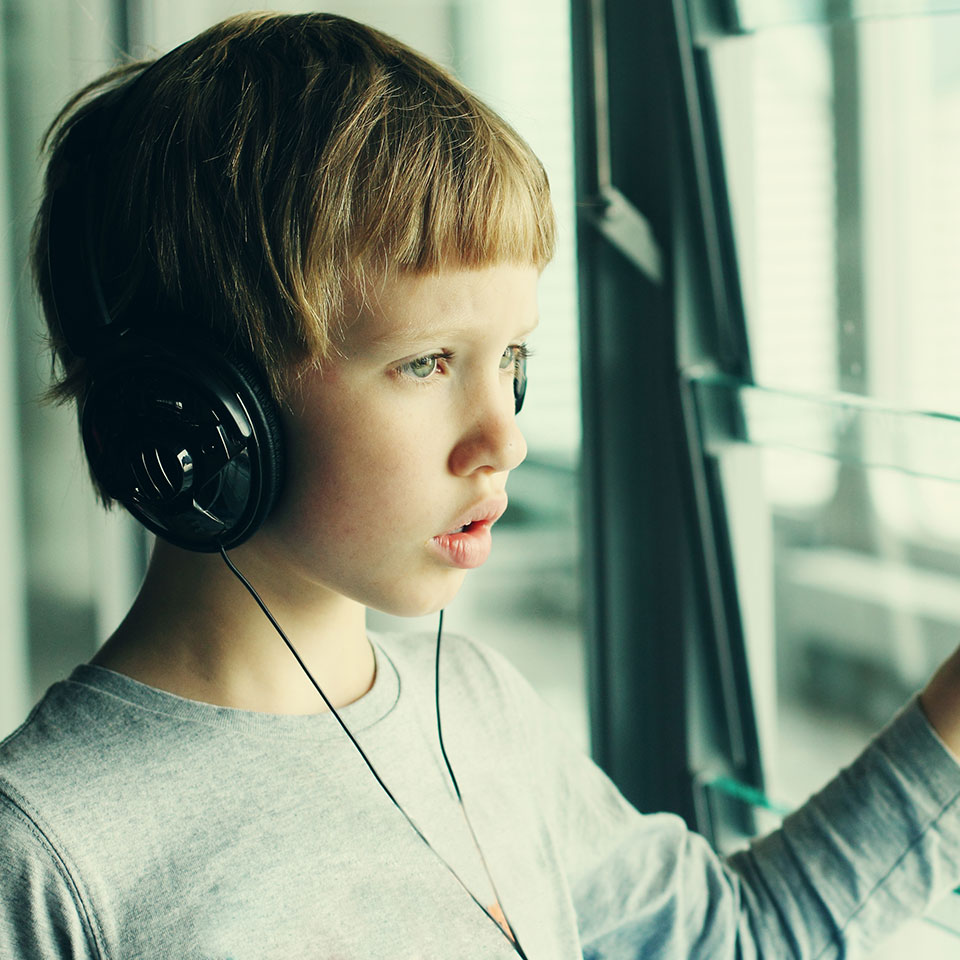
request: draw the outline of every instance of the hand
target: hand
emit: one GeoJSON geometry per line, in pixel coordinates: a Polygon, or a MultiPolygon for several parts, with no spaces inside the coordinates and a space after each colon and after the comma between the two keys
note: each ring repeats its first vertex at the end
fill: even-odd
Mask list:
{"type": "Polygon", "coordinates": [[[960,648],[957,649],[940,667],[920,695],[920,704],[930,723],[960,763],[960,648]]]}

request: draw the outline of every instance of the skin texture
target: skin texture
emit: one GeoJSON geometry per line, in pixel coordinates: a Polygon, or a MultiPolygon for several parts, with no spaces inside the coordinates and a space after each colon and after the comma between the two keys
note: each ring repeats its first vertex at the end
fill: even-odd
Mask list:
{"type": "MultiPolygon", "coordinates": [[[[405,617],[435,612],[453,600],[466,573],[449,562],[432,542],[477,503],[504,497],[507,476],[526,456],[526,445],[514,417],[512,352],[537,325],[536,267],[501,263],[487,268],[388,278],[353,302],[337,359],[301,378],[284,422],[289,465],[282,499],[262,530],[230,556],[263,597],[336,707],[356,700],[373,684],[374,658],[365,631],[366,606],[405,617]],[[452,357],[418,361],[442,353],[452,357]]],[[[93,661],[178,696],[269,713],[315,713],[325,707],[258,608],[216,555],[193,554],[158,541],[144,584],[129,615],[93,661]]]]}

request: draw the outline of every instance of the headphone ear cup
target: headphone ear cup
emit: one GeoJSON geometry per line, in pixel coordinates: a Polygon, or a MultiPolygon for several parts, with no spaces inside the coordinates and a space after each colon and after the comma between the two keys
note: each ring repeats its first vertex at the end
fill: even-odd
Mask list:
{"type": "Polygon", "coordinates": [[[237,394],[248,403],[248,408],[256,421],[261,425],[258,453],[263,486],[263,516],[257,523],[258,528],[278,499],[285,470],[284,447],[280,414],[269,388],[253,364],[241,358],[228,358],[226,362],[234,369],[238,383],[237,394]]]}
{"type": "Polygon", "coordinates": [[[107,493],[124,504],[133,515],[156,534],[180,547],[201,552],[214,552],[240,545],[258,530],[278,498],[283,477],[283,444],[278,411],[266,386],[251,364],[237,363],[205,344],[193,344],[188,355],[148,341],[124,337],[122,343],[100,359],[81,409],[82,436],[93,474],[107,493]]]}

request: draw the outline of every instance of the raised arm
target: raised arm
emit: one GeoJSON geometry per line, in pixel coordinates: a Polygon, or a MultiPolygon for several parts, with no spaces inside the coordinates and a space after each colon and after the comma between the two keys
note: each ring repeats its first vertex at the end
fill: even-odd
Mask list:
{"type": "Polygon", "coordinates": [[[719,856],[675,816],[637,814],[590,761],[561,746],[556,724],[539,726],[540,755],[552,766],[539,774],[550,791],[543,797],[552,814],[579,919],[584,955],[589,960],[631,960],[646,956],[740,960],[756,958],[807,960],[858,956],[909,918],[918,916],[960,882],[960,765],[941,740],[960,737],[960,655],[942,669],[926,692],[923,708],[914,698],[857,759],[787,819],[781,828],[727,859],[719,856]],[[927,709],[938,719],[936,731],[923,713],[927,709]]]}

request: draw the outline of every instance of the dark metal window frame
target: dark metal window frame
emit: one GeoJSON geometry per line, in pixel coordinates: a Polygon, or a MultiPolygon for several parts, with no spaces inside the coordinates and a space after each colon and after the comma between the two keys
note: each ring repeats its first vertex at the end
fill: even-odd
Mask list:
{"type": "MultiPolygon", "coordinates": [[[[860,105],[857,20],[879,15],[934,14],[960,10],[957,0],[906,0],[882,7],[871,0],[659,0],[572,0],[583,395],[583,512],[590,695],[594,755],[641,810],[673,810],[713,839],[726,826],[752,832],[751,804],[763,800],[763,767],[718,461],[711,451],[711,437],[754,440],[738,395],[753,379],[709,58],[713,41],[768,26],[801,22],[830,24],[837,188],[836,295],[845,330],[838,332],[838,393],[797,398],[797,403],[820,404],[831,417],[853,409],[857,426],[823,453],[841,461],[835,498],[852,519],[848,529],[866,530],[862,467],[872,462],[859,427],[873,416],[911,418],[909,411],[888,411],[868,398],[858,405],[866,369],[861,144],[856,134],[860,105]],[[737,804],[709,785],[729,777],[747,802],[737,804]]],[[[937,464],[920,463],[919,473],[939,476],[937,464]]],[[[846,544],[869,552],[870,543],[846,544]]]]}
{"type": "MultiPolygon", "coordinates": [[[[701,779],[705,770],[762,790],[762,768],[729,540],[716,470],[704,456],[692,395],[679,371],[694,361],[749,382],[750,363],[713,98],[704,54],[696,43],[685,0],[659,0],[642,5],[624,0],[573,0],[573,29],[584,426],[583,453],[583,513],[591,714],[594,756],[640,810],[672,810],[709,835],[713,835],[713,802],[701,779]]],[[[736,420],[735,408],[721,413],[736,420]]]]}

